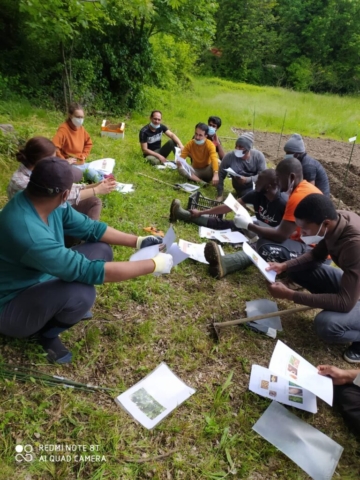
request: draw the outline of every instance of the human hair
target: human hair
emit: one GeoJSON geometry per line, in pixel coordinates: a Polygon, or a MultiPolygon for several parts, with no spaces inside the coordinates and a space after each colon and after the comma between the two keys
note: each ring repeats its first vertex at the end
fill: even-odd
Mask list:
{"type": "Polygon", "coordinates": [[[265,169],[259,173],[258,178],[263,178],[270,182],[271,183],[276,183],[276,173],[275,169],[265,169]]]}
{"type": "Polygon", "coordinates": [[[161,116],[162,118],[162,112],[159,110],[153,110],[150,115],[150,118],[152,118],[155,113],[159,113],[161,116]]]}
{"type": "Polygon", "coordinates": [[[195,130],[198,129],[199,129],[205,132],[206,136],[208,134],[209,126],[202,122],[199,122],[197,125],[196,123],[195,130]]]}
{"type": "Polygon", "coordinates": [[[210,116],[208,120],[208,124],[209,123],[211,122],[216,124],[218,130],[221,127],[222,123],[221,118],[217,116],[210,116]]]}
{"type": "Polygon", "coordinates": [[[68,108],[68,113],[69,115],[73,115],[76,110],[83,110],[83,106],[80,103],[76,102],[71,102],[68,108]]]}
{"type": "Polygon", "coordinates": [[[307,195],[303,200],[302,199],[299,203],[294,212],[295,218],[306,221],[308,223],[314,223],[320,226],[326,219],[333,220],[337,220],[338,215],[332,201],[327,197],[322,194],[315,193],[307,195]]]}
{"type": "Polygon", "coordinates": [[[284,159],[277,164],[276,168],[276,172],[279,174],[284,174],[288,175],[293,174],[297,177],[302,181],[303,177],[303,171],[301,162],[297,159],[293,157],[285,159],[284,159]]]}
{"type": "Polygon", "coordinates": [[[56,148],[52,141],[44,137],[40,136],[36,136],[28,140],[24,148],[20,149],[16,154],[16,157],[18,161],[28,168],[31,169],[35,166],[38,161],[50,156],[54,155],[55,150],[56,148]]]}

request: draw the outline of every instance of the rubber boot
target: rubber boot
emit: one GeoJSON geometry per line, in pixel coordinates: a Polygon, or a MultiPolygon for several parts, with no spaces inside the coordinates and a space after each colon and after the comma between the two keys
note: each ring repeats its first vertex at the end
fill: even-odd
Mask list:
{"type": "Polygon", "coordinates": [[[209,272],[211,276],[215,278],[220,279],[230,273],[237,272],[235,271],[243,270],[252,264],[250,258],[242,251],[227,255],[222,256],[218,245],[215,242],[211,241],[206,244],[204,252],[206,260],[209,262],[209,272]]]}
{"type": "Polygon", "coordinates": [[[192,223],[201,226],[207,226],[208,222],[208,217],[201,216],[196,218],[192,217],[191,213],[189,211],[182,208],[180,200],[174,199],[172,202],[170,209],[170,215],[169,219],[170,223],[175,223],[178,219],[188,223],[192,223]]]}

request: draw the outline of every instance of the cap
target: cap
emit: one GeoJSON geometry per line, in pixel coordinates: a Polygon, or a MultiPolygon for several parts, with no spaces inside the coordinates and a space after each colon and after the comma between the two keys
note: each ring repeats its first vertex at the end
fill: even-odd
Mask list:
{"type": "Polygon", "coordinates": [[[30,178],[29,185],[32,191],[36,191],[38,193],[44,193],[44,195],[52,196],[57,194],[66,190],[70,190],[74,181],[73,172],[73,167],[66,161],[57,157],[48,157],[38,162],[33,170],[30,178]]]}

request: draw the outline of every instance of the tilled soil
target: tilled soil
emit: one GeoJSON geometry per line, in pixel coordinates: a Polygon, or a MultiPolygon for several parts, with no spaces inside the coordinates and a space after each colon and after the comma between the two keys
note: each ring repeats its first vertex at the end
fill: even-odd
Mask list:
{"type": "MultiPolygon", "coordinates": [[[[359,184],[360,172],[360,147],[356,143],[353,152],[350,167],[346,177],[346,172],[353,144],[329,139],[317,138],[303,137],[305,144],[307,153],[322,163],[327,173],[329,178],[331,194],[336,207],[340,209],[348,209],[360,214],[360,188],[359,184]]],[[[283,148],[290,135],[282,135],[279,149],[280,134],[259,131],[255,131],[255,138],[254,147],[263,152],[268,162],[276,164],[283,158],[284,151],[283,148]]],[[[235,127],[231,130],[238,135],[242,134],[245,130],[235,127]]]]}

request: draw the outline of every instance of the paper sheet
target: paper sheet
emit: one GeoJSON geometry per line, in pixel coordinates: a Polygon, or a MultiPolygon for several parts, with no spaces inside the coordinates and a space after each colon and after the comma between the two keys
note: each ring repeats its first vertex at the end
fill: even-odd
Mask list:
{"type": "Polygon", "coordinates": [[[277,448],[286,455],[309,475],[313,480],[331,480],[335,471],[337,465],[343,451],[343,447],[321,432],[298,418],[277,402],[273,401],[262,416],[253,427],[252,429],[277,448]]]}
{"type": "Polygon", "coordinates": [[[192,174],[192,170],[190,166],[187,162],[185,162],[187,161],[178,155],[176,155],[175,158],[178,163],[179,161],[181,165],[185,171],[186,171],[187,175],[191,176],[192,174]]]}
{"type": "Polygon", "coordinates": [[[223,243],[241,243],[248,242],[248,238],[246,237],[241,233],[236,231],[227,233],[224,233],[220,231],[218,231],[214,234],[214,238],[219,241],[223,243]]]}
{"type": "Polygon", "coordinates": [[[115,402],[127,411],[130,415],[147,429],[151,429],[154,427],[173,410],[195,393],[195,390],[187,385],[174,374],[165,363],[161,363],[158,367],[142,380],[115,399],[115,402]]]}
{"type": "MultiPolygon", "coordinates": [[[[280,316],[275,317],[265,318],[263,320],[251,321],[250,320],[247,324],[250,328],[258,332],[264,333],[268,336],[275,339],[277,335],[277,331],[283,331],[280,316]]],[[[253,317],[258,315],[262,315],[268,313],[272,313],[278,311],[277,303],[267,299],[258,299],[252,301],[246,302],[246,310],[249,320],[253,317]]]]}
{"type": "Polygon", "coordinates": [[[164,163],[164,165],[166,168],[175,169],[173,170],[177,169],[177,167],[175,163],[170,161],[168,161],[164,163]]]}
{"type": "Polygon", "coordinates": [[[154,245],[152,246],[146,247],[141,249],[137,251],[130,257],[129,261],[135,261],[146,260],[154,258],[159,252],[159,245],[154,245]]]}
{"type": "Polygon", "coordinates": [[[236,177],[240,177],[242,176],[238,174],[230,167],[226,169],[223,170],[226,171],[231,175],[236,177]]]}
{"type": "Polygon", "coordinates": [[[308,390],[323,400],[331,406],[333,402],[333,386],[331,378],[319,375],[317,368],[312,365],[302,357],[282,342],[278,340],[269,365],[269,369],[279,376],[282,376],[291,381],[308,390]]]}
{"type": "Polygon", "coordinates": [[[317,405],[316,396],[312,393],[281,376],[277,375],[269,369],[256,365],[252,365],[249,387],[250,390],[257,394],[270,399],[288,405],[313,413],[317,413],[317,405]]]}
{"type": "Polygon", "coordinates": [[[101,159],[90,162],[88,166],[93,169],[98,170],[104,173],[104,174],[108,174],[112,173],[115,165],[115,159],[109,158],[104,158],[102,159],[101,159]]]}
{"type": "MultiPolygon", "coordinates": [[[[208,264],[208,263],[205,258],[204,251],[206,243],[198,244],[197,244],[180,239],[179,242],[179,248],[185,253],[192,259],[201,263],[203,263],[208,264]]],[[[220,245],[219,248],[222,256],[224,253],[220,245]]]]}
{"type": "Polygon", "coordinates": [[[224,204],[228,206],[236,215],[239,215],[248,218],[251,222],[251,217],[248,211],[235,199],[231,193],[230,193],[224,202],[224,204]]]}
{"type": "Polygon", "coordinates": [[[173,266],[177,265],[188,258],[189,258],[189,255],[181,250],[177,244],[178,243],[173,243],[173,244],[167,251],[167,253],[172,255],[173,259],[173,266]]]}
{"type": "Polygon", "coordinates": [[[247,243],[243,243],[243,250],[246,255],[251,259],[254,264],[268,281],[271,283],[275,282],[276,274],[276,272],[272,271],[268,271],[264,270],[270,265],[247,243]]]}
{"type": "Polygon", "coordinates": [[[196,191],[200,189],[200,186],[195,185],[187,183],[183,183],[185,184],[176,184],[176,186],[180,187],[180,188],[189,193],[195,192],[196,191]]]}
{"type": "Polygon", "coordinates": [[[176,239],[176,235],[174,231],[172,226],[170,226],[163,239],[163,243],[166,247],[166,249],[170,248],[172,246],[176,239]]]}
{"type": "Polygon", "coordinates": [[[215,239],[215,234],[218,233],[226,234],[231,232],[231,229],[220,230],[214,230],[206,227],[200,226],[199,229],[199,234],[200,238],[215,239]]]}
{"type": "Polygon", "coordinates": [[[135,191],[133,188],[133,184],[125,184],[117,182],[116,183],[116,191],[120,192],[121,193],[130,193],[135,191]]]}

